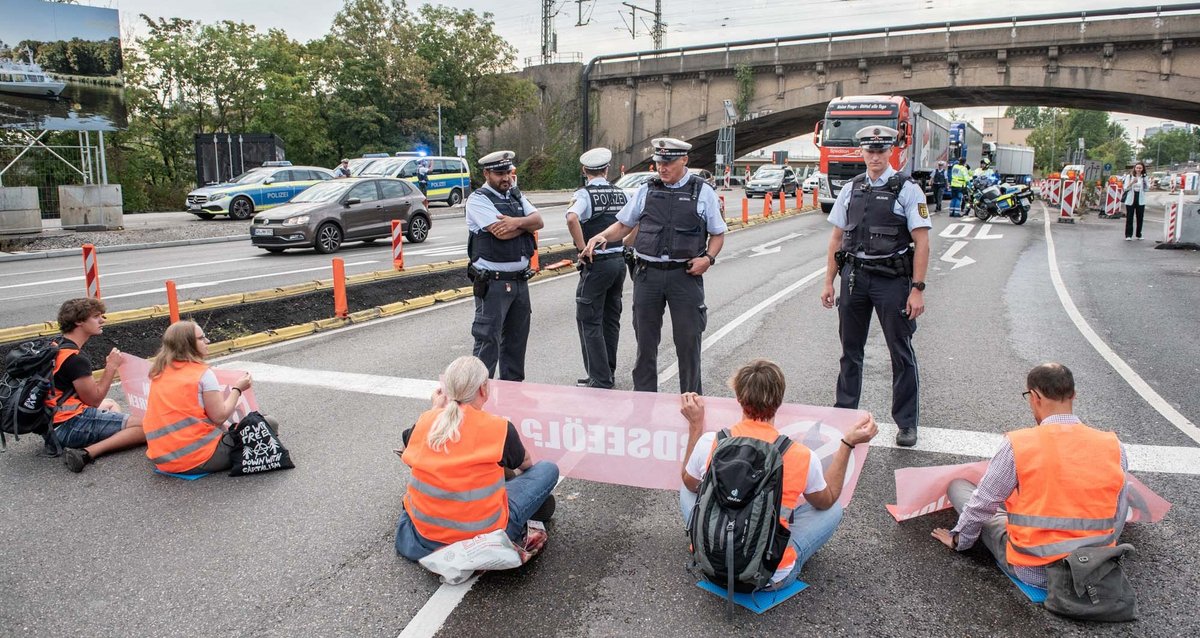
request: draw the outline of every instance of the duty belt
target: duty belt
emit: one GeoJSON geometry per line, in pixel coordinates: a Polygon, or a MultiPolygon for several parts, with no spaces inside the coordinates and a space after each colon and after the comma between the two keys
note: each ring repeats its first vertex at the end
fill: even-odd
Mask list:
{"type": "Polygon", "coordinates": [[[855,273],[859,270],[874,275],[895,278],[911,277],[913,270],[913,256],[911,250],[901,254],[872,259],[865,259],[844,251],[835,252],[835,259],[840,271],[847,264],[851,265],[850,282],[851,289],[853,286],[855,273]]]}
{"type": "Polygon", "coordinates": [[[624,256],[622,252],[612,252],[610,253],[595,253],[592,257],[592,261],[600,261],[609,259],[622,258],[624,256]]]}
{"type": "Polygon", "coordinates": [[[662,270],[671,270],[684,268],[688,268],[688,262],[684,261],[651,261],[639,258],[636,260],[638,267],[645,267],[662,270]]]}
{"type": "Polygon", "coordinates": [[[536,273],[529,268],[519,271],[496,271],[480,269],[472,265],[468,265],[468,276],[473,281],[480,280],[491,281],[489,280],[512,281],[516,281],[527,280],[533,277],[536,273]]]}

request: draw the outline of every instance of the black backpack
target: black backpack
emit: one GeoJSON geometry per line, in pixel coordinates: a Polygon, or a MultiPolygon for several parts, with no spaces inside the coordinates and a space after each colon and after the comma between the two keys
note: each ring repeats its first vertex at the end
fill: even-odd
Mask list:
{"type": "Polygon", "coordinates": [[[693,511],[687,530],[691,546],[692,568],[710,582],[726,587],[731,615],[734,592],[754,592],[764,589],[771,581],[790,539],[790,530],[779,521],[782,503],[784,455],[793,441],[781,434],[772,444],[750,437],[732,437],[727,429],[717,433],[717,443],[707,470],[699,486],[697,503],[693,511]]]}
{"type": "Polygon", "coordinates": [[[41,434],[45,440],[47,451],[52,450],[56,456],[63,452],[52,427],[54,407],[46,405],[51,391],[56,359],[60,349],[60,338],[43,338],[22,343],[6,354],[4,374],[0,376],[0,449],[7,450],[6,434],[12,434],[18,442],[21,434],[41,434]]]}

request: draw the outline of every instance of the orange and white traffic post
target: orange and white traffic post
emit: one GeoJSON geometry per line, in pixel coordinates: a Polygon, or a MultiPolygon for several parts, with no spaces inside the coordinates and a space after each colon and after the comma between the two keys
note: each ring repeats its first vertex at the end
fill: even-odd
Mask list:
{"type": "Polygon", "coordinates": [[[795,205],[798,210],[802,208],[802,189],[798,187],[797,188],[794,193],[795,199],[795,205]]]}
{"type": "Polygon", "coordinates": [[[779,206],[779,214],[781,215],[785,213],[786,205],[786,193],[782,188],[779,193],[779,198],[778,202],[779,206]]]}
{"type": "Polygon", "coordinates": [[[1074,175],[1069,175],[1062,182],[1062,186],[1060,206],[1060,215],[1058,219],[1058,223],[1075,223],[1074,215],[1082,190],[1082,181],[1074,179],[1074,175]]]}
{"type": "Polygon", "coordinates": [[[765,218],[769,218],[771,211],[773,198],[772,193],[768,192],[764,194],[764,203],[762,216],[765,218]]]}
{"type": "Polygon", "coordinates": [[[718,198],[719,198],[720,210],[723,219],[725,216],[726,206],[725,199],[724,195],[719,195],[718,198]]]}
{"type": "Polygon", "coordinates": [[[391,227],[392,252],[394,268],[399,271],[404,270],[403,246],[403,222],[400,220],[391,220],[391,227]]]}
{"type": "Polygon", "coordinates": [[[166,280],[165,285],[168,304],[170,324],[174,324],[180,320],[176,283],[172,280],[166,280]]]}
{"type": "Polygon", "coordinates": [[[539,249],[538,233],[536,230],[533,234],[534,238],[535,248],[534,252],[531,257],[530,264],[530,268],[536,272],[540,270],[539,249]]]}
{"type": "Polygon", "coordinates": [[[348,307],[346,291],[345,270],[344,260],[340,258],[334,258],[332,262],[334,293],[335,316],[341,318],[348,317],[348,307]]]}
{"type": "Polygon", "coordinates": [[[98,262],[97,253],[95,246],[89,243],[82,246],[83,265],[84,267],[86,296],[90,298],[101,299],[98,262]]]}
{"type": "Polygon", "coordinates": [[[749,220],[749,202],[747,197],[743,197],[742,202],[742,223],[747,224],[749,220]]]}
{"type": "Polygon", "coordinates": [[[812,207],[816,209],[819,205],[818,193],[816,187],[812,192],[812,207]]]}

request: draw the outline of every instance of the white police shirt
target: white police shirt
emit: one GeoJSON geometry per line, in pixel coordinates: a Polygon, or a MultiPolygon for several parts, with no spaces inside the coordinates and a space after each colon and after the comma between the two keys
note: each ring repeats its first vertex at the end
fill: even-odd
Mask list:
{"type": "MultiPolygon", "coordinates": [[[[702,184],[697,204],[697,214],[705,220],[707,231],[710,235],[723,235],[727,230],[727,225],[721,213],[719,199],[714,189],[706,183],[702,184]]],[[[632,228],[638,224],[643,214],[649,185],[644,183],[617,215],[617,220],[625,226],[632,228]]],[[[647,261],[663,262],[668,261],[689,261],[685,259],[669,259],[666,255],[656,256],[642,254],[635,249],[636,256],[647,261]]],[[[688,180],[691,174],[686,174],[679,182],[664,185],[670,189],[680,189],[688,180]]]]}
{"type": "MultiPolygon", "coordinates": [[[[499,212],[488,198],[478,191],[467,198],[465,215],[469,232],[487,232],[483,229],[495,223],[498,219],[499,212]]],[[[517,262],[493,262],[485,259],[479,258],[471,262],[479,269],[500,272],[518,272],[524,270],[529,264],[529,258],[523,257],[517,262]]],[[[530,215],[538,211],[522,193],[521,202],[526,215],[530,215]]],[[[487,189],[505,199],[509,199],[509,193],[502,194],[485,184],[478,190],[487,189]]]]}
{"type": "MultiPolygon", "coordinates": [[[[928,212],[925,193],[917,183],[907,180],[896,199],[893,209],[894,214],[906,219],[907,228],[910,232],[916,229],[932,227],[928,212]]],[[[847,181],[838,196],[828,217],[828,222],[843,230],[846,230],[847,218],[847,207],[850,201],[852,181],[847,181]]],[[[882,187],[897,171],[889,165],[878,180],[868,180],[873,188],[882,187]]],[[[860,251],[856,256],[860,258],[873,258],[860,251]]],[[[905,252],[907,248],[899,252],[905,252]]]]}
{"type": "MultiPolygon", "coordinates": [[[[573,201],[565,214],[576,213],[581,224],[592,217],[591,196],[585,188],[580,188],[573,195],[573,201]]],[[[621,242],[607,244],[605,248],[596,250],[596,254],[605,254],[623,252],[623,246],[621,242]]],[[[609,181],[601,176],[588,180],[588,186],[602,186],[609,185],[609,181]]]]}

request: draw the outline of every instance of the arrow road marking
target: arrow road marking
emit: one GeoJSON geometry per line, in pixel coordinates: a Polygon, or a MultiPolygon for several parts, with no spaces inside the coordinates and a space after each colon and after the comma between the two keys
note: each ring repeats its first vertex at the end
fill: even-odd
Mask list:
{"type": "Polygon", "coordinates": [[[990,231],[993,227],[991,223],[986,223],[981,225],[979,232],[974,237],[974,239],[995,239],[1002,238],[1003,234],[991,234],[990,231]]]}
{"type": "Polygon", "coordinates": [[[956,253],[966,246],[968,242],[962,240],[954,242],[950,247],[941,257],[941,260],[955,264],[951,270],[964,266],[976,263],[976,260],[968,256],[956,257],[956,253]]]}
{"type": "Polygon", "coordinates": [[[754,257],[777,253],[781,251],[781,246],[777,245],[786,241],[797,238],[802,237],[803,233],[789,233],[788,235],[750,248],[753,253],[750,257],[754,257]]]}

